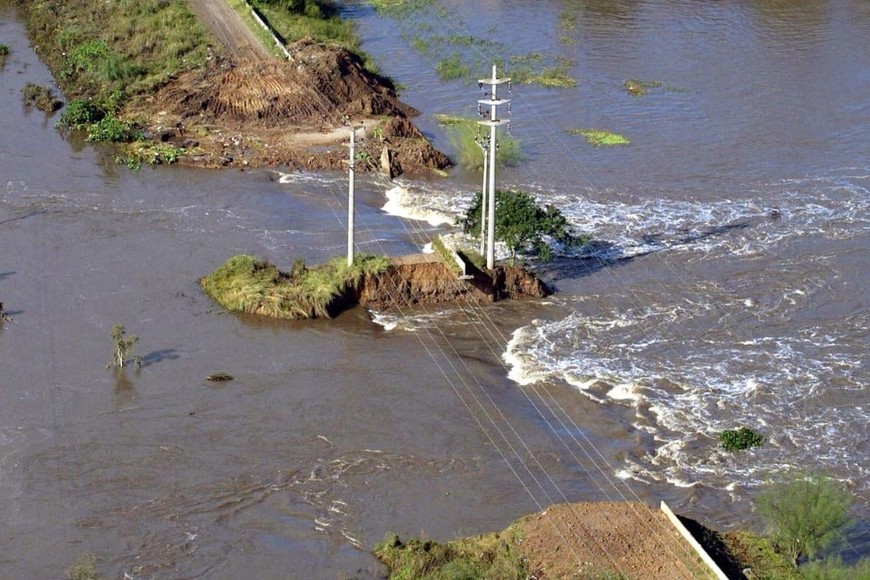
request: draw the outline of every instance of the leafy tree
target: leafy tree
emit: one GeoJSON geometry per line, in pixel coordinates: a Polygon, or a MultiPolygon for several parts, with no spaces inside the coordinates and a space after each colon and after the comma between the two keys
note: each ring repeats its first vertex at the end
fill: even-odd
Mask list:
{"type": "MultiPolygon", "coordinates": [[[[566,219],[557,208],[551,205],[542,208],[538,206],[532,196],[522,191],[504,190],[497,190],[495,200],[495,238],[507,245],[512,261],[519,252],[530,252],[545,261],[552,259],[552,248],[545,242],[544,237],[548,236],[565,245],[574,245],[584,243],[585,239],[573,233],[566,219]]],[[[482,195],[478,192],[461,223],[465,232],[476,236],[480,235],[480,220],[482,195]]]]}
{"type": "Polygon", "coordinates": [[[108,369],[111,366],[122,367],[128,362],[133,362],[141,366],[141,358],[132,354],[133,348],[139,341],[138,336],[127,336],[125,326],[117,324],[112,327],[111,336],[114,343],[114,353],[112,361],[106,365],[108,369]]]}
{"type": "Polygon", "coordinates": [[[788,481],[771,484],[758,498],[757,503],[760,512],[766,518],[771,540],[778,550],[790,557],[795,567],[803,557],[812,557],[835,542],[852,522],[847,513],[852,500],[851,494],[830,478],[815,475],[811,475],[788,481]]]}

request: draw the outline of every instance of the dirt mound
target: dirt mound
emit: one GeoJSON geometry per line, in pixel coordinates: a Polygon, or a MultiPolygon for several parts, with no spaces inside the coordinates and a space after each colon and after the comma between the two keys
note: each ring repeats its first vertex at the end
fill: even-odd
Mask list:
{"type": "Polygon", "coordinates": [[[195,116],[202,121],[214,124],[256,124],[264,127],[290,129],[304,127],[341,125],[345,118],[383,115],[405,117],[416,114],[415,110],[399,102],[394,92],[380,79],[366,70],[357,56],[339,47],[320,45],[307,38],[288,47],[293,61],[245,61],[214,56],[205,69],[184,74],[157,93],[153,101],[162,109],[185,119],[195,116]]]}
{"type": "Polygon", "coordinates": [[[399,101],[389,82],[367,71],[358,57],[342,48],[305,39],[288,46],[291,60],[252,60],[214,55],[206,68],[181,75],[157,92],[138,113],[148,118],[146,124],[152,133],[180,145],[196,142],[197,154],[188,156],[187,161],[206,166],[283,166],[293,169],[323,170],[343,168],[347,153],[340,143],[348,139],[347,124],[363,125],[366,138],[357,145],[361,161],[357,170],[382,170],[392,175],[429,169],[443,170],[453,165],[444,154],[434,149],[409,119],[419,112],[399,101]]]}

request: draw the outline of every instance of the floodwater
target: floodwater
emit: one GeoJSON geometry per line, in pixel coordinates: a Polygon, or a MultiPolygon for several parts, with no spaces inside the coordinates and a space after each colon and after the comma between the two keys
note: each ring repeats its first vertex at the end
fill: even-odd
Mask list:
{"type": "MultiPolygon", "coordinates": [[[[538,51],[545,59],[566,58],[576,88],[512,87],[512,129],[527,156],[522,165],[499,172],[499,184],[523,188],[562,208],[577,228],[594,236],[597,251],[561,258],[545,269],[559,293],[549,301],[406,311],[375,317],[358,309],[329,322],[276,322],[225,314],[198,291],[196,280],[236,253],[254,253],[288,269],[297,257],[313,264],[345,252],[345,176],[150,168],[132,173],[89,145],[61,136],[43,113],[23,108],[19,94],[26,82],[51,84],[51,76],[30,49],[14,10],[0,8],[0,42],[13,48],[0,80],[0,299],[14,320],[0,326],[0,523],[2,577],[57,577],[83,553],[95,553],[109,578],[373,577],[382,571],[367,551],[389,531],[446,538],[491,530],[555,501],[639,498],[654,505],[659,500],[717,527],[759,526],[750,500],[767,478],[798,467],[824,471],[846,482],[855,494],[857,527],[842,540],[847,560],[870,553],[868,364],[870,217],[870,68],[870,5],[859,0],[816,2],[489,1],[472,3],[443,0],[413,20],[387,20],[358,2],[345,7],[365,39],[364,47],[403,87],[403,99],[423,112],[418,122],[442,149],[450,146],[433,113],[475,114],[477,84],[437,81],[434,55],[411,50],[412,38],[438,34],[488,39],[461,49],[482,63],[538,51]],[[111,327],[118,322],[140,338],[141,369],[108,370],[111,327]],[[763,432],[770,441],[759,450],[726,457],[715,448],[718,431],[744,424],[763,432]],[[596,149],[564,131],[571,128],[605,128],[630,137],[630,147],[596,149]],[[621,86],[628,77],[663,83],[643,97],[630,96],[621,86]],[[204,380],[219,369],[237,378],[224,384],[204,380]]],[[[357,185],[360,251],[396,254],[415,252],[468,202],[480,176],[458,170],[447,180],[399,180],[363,177],[357,185]]]]}

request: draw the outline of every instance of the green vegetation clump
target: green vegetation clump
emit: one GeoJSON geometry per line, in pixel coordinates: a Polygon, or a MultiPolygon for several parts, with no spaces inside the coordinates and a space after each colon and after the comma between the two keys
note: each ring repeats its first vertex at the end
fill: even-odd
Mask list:
{"type": "Polygon", "coordinates": [[[464,78],[468,77],[471,73],[470,69],[463,63],[460,54],[454,53],[436,63],[436,72],[441,80],[446,81],[464,78]]]}
{"type": "Polygon", "coordinates": [[[649,89],[654,88],[662,87],[663,83],[659,81],[645,81],[637,79],[627,79],[623,84],[623,86],[628,93],[634,96],[643,96],[647,94],[649,89]]]}
{"type": "Polygon", "coordinates": [[[459,539],[442,544],[431,540],[412,539],[405,543],[396,535],[392,535],[374,549],[374,554],[388,569],[388,578],[398,580],[421,579],[425,580],[470,579],[481,579],[518,580],[527,578],[529,573],[527,562],[520,556],[517,546],[521,538],[518,532],[509,528],[506,532],[459,539]]]}
{"type": "Polygon", "coordinates": [[[356,258],[352,267],[348,267],[345,258],[336,258],[322,266],[310,268],[298,259],[289,273],[281,272],[273,265],[249,255],[238,255],[230,259],[211,274],[201,279],[200,284],[205,293],[230,311],[256,314],[285,319],[303,319],[321,317],[332,317],[336,306],[349,300],[347,294],[356,290],[364,276],[385,271],[391,265],[387,257],[364,256],[356,258]]]}
{"type": "MultiPolygon", "coordinates": [[[[544,240],[545,236],[553,239],[566,246],[580,245],[588,241],[585,237],[575,235],[571,230],[566,219],[557,208],[551,205],[541,208],[530,194],[521,191],[507,190],[496,190],[495,203],[495,239],[507,245],[512,261],[519,252],[528,252],[545,261],[552,259],[553,255],[552,247],[544,240]]],[[[482,194],[478,192],[461,223],[464,231],[471,236],[479,236],[482,194]]]]}
{"type": "Polygon", "coordinates": [[[130,121],[122,120],[112,116],[104,116],[103,118],[87,127],[87,140],[93,142],[128,143],[142,138],[142,133],[138,128],[136,124],[130,121]]]}
{"type": "Polygon", "coordinates": [[[234,380],[233,376],[223,371],[218,371],[218,372],[211,374],[206,377],[206,380],[214,382],[226,382],[234,380]]]}
{"type": "Polygon", "coordinates": [[[63,103],[55,97],[52,89],[27,82],[23,90],[23,99],[25,104],[34,106],[38,109],[46,113],[53,113],[62,107],[63,103]]]}
{"type": "Polygon", "coordinates": [[[408,18],[413,15],[416,11],[432,6],[434,0],[369,0],[369,3],[379,12],[384,15],[392,18],[403,19],[408,18]]]}
{"type": "Polygon", "coordinates": [[[454,258],[452,252],[444,243],[440,236],[437,236],[432,239],[432,247],[434,252],[440,259],[445,266],[452,271],[457,273],[461,273],[461,268],[454,258]]]}
{"type": "Polygon", "coordinates": [[[570,88],[576,86],[577,81],[568,75],[568,70],[574,63],[569,59],[559,57],[551,59],[538,52],[529,54],[512,56],[507,63],[507,75],[515,82],[523,84],[538,84],[542,86],[556,88],[570,88]]]}
{"type": "Polygon", "coordinates": [[[87,127],[102,120],[106,115],[105,110],[95,102],[90,99],[80,98],[76,98],[69,102],[66,109],[62,114],[58,122],[58,126],[78,130],[88,129],[87,127]]]}
{"type": "Polygon", "coordinates": [[[74,2],[58,0],[24,3],[29,34],[41,57],[52,70],[65,93],[71,97],[97,98],[102,94],[121,88],[128,97],[137,98],[148,94],[181,72],[198,67],[205,62],[209,41],[207,32],[191,11],[187,2],[164,0],[78,0],[74,2]]]}
{"type": "Polygon", "coordinates": [[[599,146],[611,146],[630,145],[630,140],[626,137],[619,134],[604,130],[590,129],[570,129],[566,132],[570,135],[579,135],[583,136],[588,144],[599,146]]]}
{"type": "Polygon", "coordinates": [[[799,580],[801,576],[788,559],[776,551],[769,540],[765,537],[745,531],[722,533],[720,537],[728,553],[737,564],[737,570],[751,569],[754,578],[764,579],[791,580],[799,580]]]}
{"type": "Polygon", "coordinates": [[[766,519],[771,541],[777,550],[788,557],[795,566],[805,557],[811,558],[841,539],[843,532],[852,524],[847,512],[853,499],[849,492],[830,478],[810,475],[788,481],[778,482],[769,485],[756,500],[759,511],[766,519]]]}
{"type": "Polygon", "coordinates": [[[86,553],[79,556],[75,564],[65,570],[65,575],[68,580],[102,580],[104,577],[96,571],[96,556],[92,554],[86,553]]]}
{"type": "Polygon", "coordinates": [[[0,70],[5,66],[6,60],[9,54],[10,54],[10,50],[9,46],[4,44],[0,44],[0,70]]]}
{"type": "MultiPolygon", "coordinates": [[[[455,151],[455,160],[457,164],[468,170],[481,170],[483,165],[483,152],[476,142],[483,135],[481,127],[475,118],[445,115],[436,115],[435,120],[445,127],[450,141],[455,151]]],[[[496,161],[503,166],[517,166],[522,160],[522,153],[519,141],[510,135],[501,134],[498,138],[498,149],[496,153],[496,161]]],[[[488,137],[488,127],[484,136],[488,137]]]]}
{"type": "Polygon", "coordinates": [[[737,429],[728,429],[719,434],[720,445],[725,451],[732,452],[743,450],[764,445],[765,441],[764,436],[744,426],[737,429]]]}
{"type": "Polygon", "coordinates": [[[127,145],[123,154],[116,157],[115,162],[126,166],[131,169],[136,170],[140,169],[142,164],[151,165],[170,165],[177,162],[181,156],[188,154],[188,150],[177,146],[171,143],[155,142],[139,140],[127,145]]]}

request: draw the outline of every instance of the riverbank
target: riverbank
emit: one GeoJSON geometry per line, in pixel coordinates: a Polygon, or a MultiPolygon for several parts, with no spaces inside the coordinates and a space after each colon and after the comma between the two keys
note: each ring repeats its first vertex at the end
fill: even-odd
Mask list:
{"type": "Polygon", "coordinates": [[[27,30],[41,59],[47,64],[68,99],[90,103],[99,110],[98,117],[85,119],[89,124],[105,118],[115,119],[130,129],[122,134],[98,133],[110,141],[125,141],[120,159],[130,164],[175,162],[206,167],[281,167],[296,170],[327,170],[345,167],[348,125],[359,126],[365,138],[357,146],[357,170],[395,174],[445,170],[452,165],[447,157],[433,148],[410,120],[418,112],[399,101],[390,80],[368,70],[361,56],[344,47],[303,37],[286,45],[289,62],[264,49],[239,49],[261,42],[248,28],[239,13],[220,2],[205,6],[203,14],[195,14],[185,2],[164,3],[154,0],[110,6],[96,0],[72,3],[47,0],[36,3],[20,3],[27,16],[27,30]]]}

